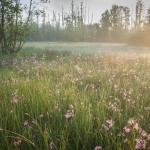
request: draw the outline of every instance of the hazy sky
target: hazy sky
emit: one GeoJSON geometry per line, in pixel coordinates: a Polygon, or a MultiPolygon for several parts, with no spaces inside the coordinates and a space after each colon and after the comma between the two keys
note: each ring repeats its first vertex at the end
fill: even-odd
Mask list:
{"type": "MultiPolygon", "coordinates": [[[[93,12],[93,20],[94,22],[98,22],[100,19],[101,13],[105,11],[105,9],[109,9],[112,5],[113,4],[123,5],[126,6],[130,7],[131,11],[131,13],[134,13],[135,8],[136,0],[74,0],[75,1],[75,5],[78,7],[79,6],[81,1],[83,1],[85,6],[87,7],[85,8],[89,8],[90,15],[91,17],[93,12]]],[[[61,11],[62,6],[64,7],[64,11],[68,12],[71,8],[71,2],[72,0],[51,0],[51,3],[49,4],[50,15],[51,16],[54,9],[57,13],[60,13],[61,11]]],[[[150,0],[143,0],[144,4],[146,8],[150,7],[150,0]]],[[[23,0],[25,2],[29,0],[23,0]]]]}

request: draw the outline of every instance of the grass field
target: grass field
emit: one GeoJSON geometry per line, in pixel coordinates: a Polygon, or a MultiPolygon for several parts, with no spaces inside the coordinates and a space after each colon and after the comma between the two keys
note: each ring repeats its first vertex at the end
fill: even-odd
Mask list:
{"type": "Polygon", "coordinates": [[[86,53],[91,54],[96,53],[96,54],[101,52],[106,53],[111,52],[130,52],[141,53],[141,51],[148,52],[150,51],[150,48],[144,47],[142,47],[130,46],[125,43],[120,44],[114,43],[96,43],[78,42],[72,42],[68,43],[60,42],[61,43],[55,42],[29,42],[31,43],[27,43],[24,45],[24,49],[27,49],[32,48],[29,50],[33,51],[34,50],[38,51],[37,50],[41,51],[49,49],[48,50],[66,51],[70,51],[74,53],[86,53]]]}
{"type": "Polygon", "coordinates": [[[47,45],[39,43],[39,46],[35,44],[25,45],[24,50],[18,53],[17,56],[9,57],[1,57],[0,66],[0,144],[0,150],[77,150],[137,150],[150,150],[150,59],[148,49],[139,52],[140,48],[136,51],[129,50],[128,46],[122,46],[126,51],[121,52],[119,45],[109,45],[109,49],[107,45],[91,44],[88,43],[80,44],[71,43],[67,45],[63,43],[59,44],[55,43],[47,45]],[[109,50],[115,49],[112,53],[105,52],[105,48],[109,50]],[[102,48],[103,53],[99,53],[102,48]],[[78,51],[75,54],[73,50],[78,51]]]}

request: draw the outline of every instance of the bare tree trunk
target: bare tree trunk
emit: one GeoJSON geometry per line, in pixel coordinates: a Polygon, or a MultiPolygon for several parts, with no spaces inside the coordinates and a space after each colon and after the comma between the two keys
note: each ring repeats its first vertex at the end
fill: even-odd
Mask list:
{"type": "Polygon", "coordinates": [[[1,40],[0,38],[1,45],[2,53],[5,53],[6,40],[5,35],[5,10],[4,1],[2,0],[0,1],[1,3],[1,40]]]}
{"type": "Polygon", "coordinates": [[[64,10],[62,6],[62,26],[64,26],[64,10]]]}

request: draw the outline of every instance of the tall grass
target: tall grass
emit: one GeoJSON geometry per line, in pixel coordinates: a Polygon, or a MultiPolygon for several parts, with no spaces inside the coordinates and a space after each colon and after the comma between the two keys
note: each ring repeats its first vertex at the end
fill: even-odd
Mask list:
{"type": "Polygon", "coordinates": [[[71,55],[68,53],[53,53],[55,59],[51,59],[50,54],[52,53],[47,52],[46,55],[27,57],[16,57],[8,67],[7,63],[2,63],[0,70],[0,142],[0,149],[5,150],[19,149],[24,150],[30,150],[34,149],[41,150],[92,150],[97,146],[101,146],[103,150],[133,150],[137,148],[139,140],[143,140],[143,147],[140,149],[150,149],[150,121],[149,123],[150,115],[150,61],[149,57],[144,57],[136,55],[123,55],[119,54],[113,55],[83,55],[79,56],[71,55]],[[143,136],[143,131],[146,131],[146,136],[143,136]]]}

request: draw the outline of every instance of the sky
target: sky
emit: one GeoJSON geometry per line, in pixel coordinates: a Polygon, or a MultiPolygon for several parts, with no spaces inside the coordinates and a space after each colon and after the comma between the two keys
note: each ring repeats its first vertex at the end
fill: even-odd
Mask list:
{"type": "MultiPolygon", "coordinates": [[[[79,7],[81,1],[82,1],[84,2],[84,6],[86,6],[88,12],[89,9],[89,15],[91,19],[93,15],[93,22],[99,22],[101,15],[106,9],[110,9],[113,4],[128,6],[131,10],[131,14],[134,15],[136,0],[74,0],[76,6],[79,7]]],[[[71,1],[73,0],[51,0],[51,3],[45,5],[49,11],[49,16],[52,17],[53,11],[54,9],[56,13],[56,14],[61,13],[62,7],[63,7],[65,12],[67,12],[71,10],[71,1]]],[[[143,0],[145,8],[146,8],[150,7],[150,0],[143,0]]],[[[23,0],[25,2],[29,0],[23,0]]]]}

